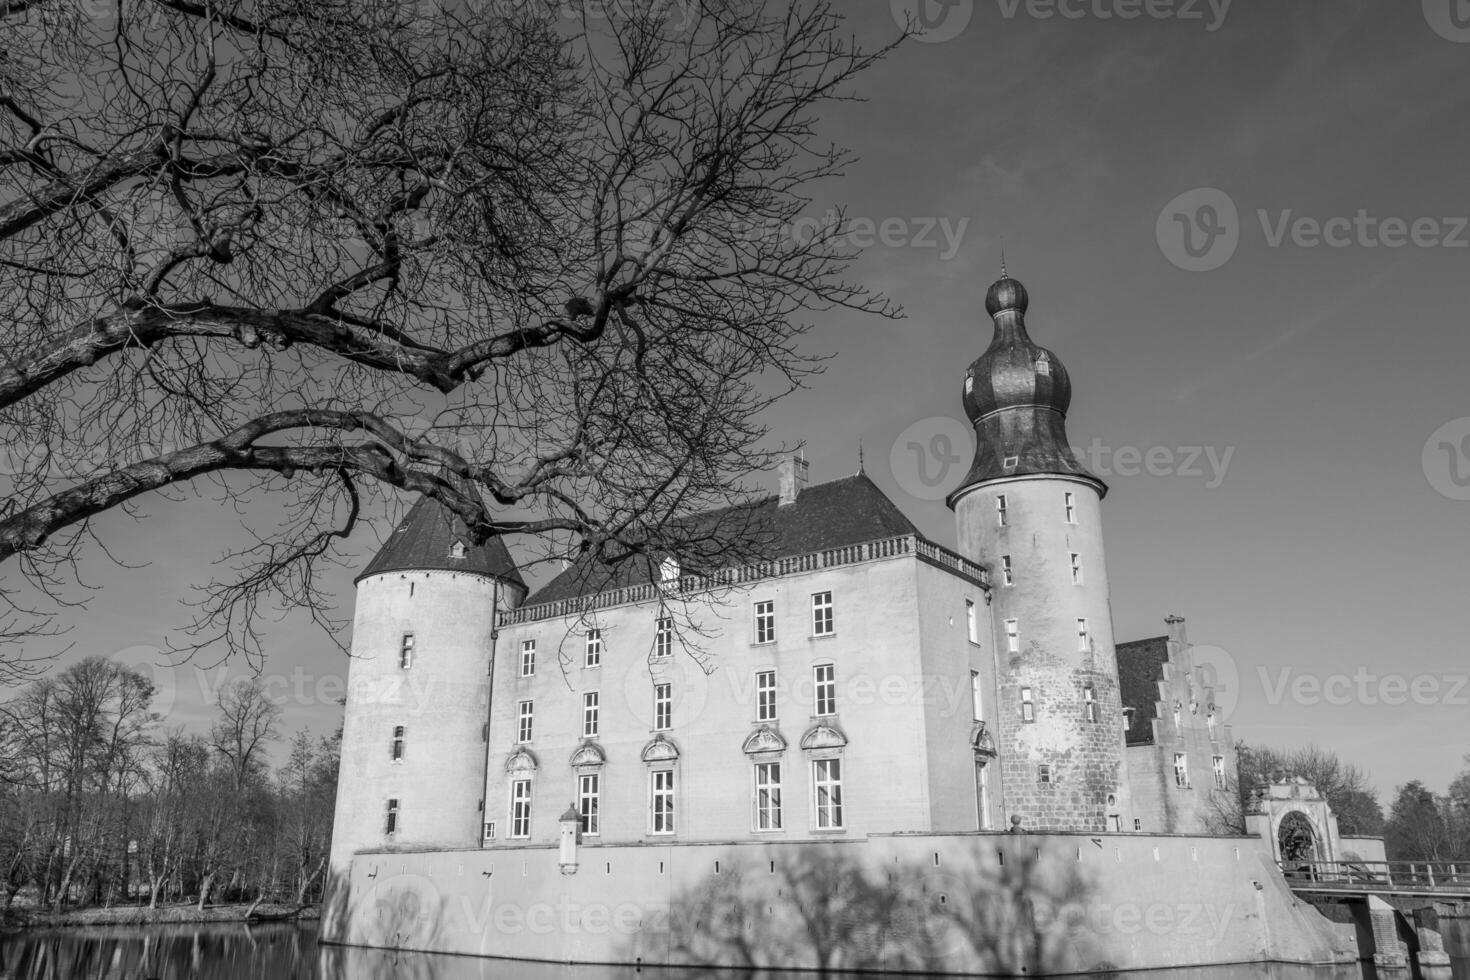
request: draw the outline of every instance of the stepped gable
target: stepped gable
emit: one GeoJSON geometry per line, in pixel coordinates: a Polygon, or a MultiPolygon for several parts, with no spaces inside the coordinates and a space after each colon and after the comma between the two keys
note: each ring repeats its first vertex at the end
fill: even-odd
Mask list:
{"type": "MultiPolygon", "coordinates": [[[[886,538],[920,533],[916,527],[865,473],[801,489],[794,502],[781,506],[779,495],[770,495],[747,504],[700,513],[686,519],[692,525],[738,531],[753,551],[770,559],[812,553],[886,538]]],[[[647,561],[631,559],[612,566],[586,558],[574,564],[529,598],[526,605],[576,598],[653,581],[647,561]]]]}
{"type": "Polygon", "coordinates": [[[433,497],[421,496],[394,530],[375,556],[354,582],[383,572],[417,570],[438,570],[470,572],[499,578],[523,590],[527,588],[504,542],[498,537],[489,538],[481,545],[473,544],[464,521],[433,497]],[[463,556],[457,557],[456,543],[463,546],[463,556]]]}
{"type": "Polygon", "coordinates": [[[1153,720],[1157,717],[1158,683],[1164,677],[1162,668],[1169,658],[1167,635],[1115,644],[1122,705],[1135,709],[1133,721],[1127,732],[1126,745],[1154,745],[1153,720]]]}

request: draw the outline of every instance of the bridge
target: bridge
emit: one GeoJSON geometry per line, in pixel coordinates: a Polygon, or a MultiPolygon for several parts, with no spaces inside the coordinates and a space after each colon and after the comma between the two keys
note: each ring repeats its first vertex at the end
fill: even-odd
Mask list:
{"type": "Polygon", "coordinates": [[[1292,891],[1300,893],[1420,897],[1452,901],[1470,901],[1470,862],[1348,861],[1279,861],[1278,865],[1292,891]]]}

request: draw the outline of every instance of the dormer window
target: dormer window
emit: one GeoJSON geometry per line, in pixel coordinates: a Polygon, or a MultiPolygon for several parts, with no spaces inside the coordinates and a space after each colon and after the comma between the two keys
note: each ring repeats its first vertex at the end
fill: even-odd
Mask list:
{"type": "Polygon", "coordinates": [[[666,556],[660,564],[660,578],[663,583],[668,583],[677,582],[680,576],[681,569],[678,559],[672,556],[666,556]]]}
{"type": "Polygon", "coordinates": [[[1019,456],[1006,456],[1003,460],[1003,469],[1013,469],[1019,464],[1019,456]]]}
{"type": "Polygon", "coordinates": [[[452,544],[449,551],[449,556],[454,559],[463,559],[466,554],[466,548],[463,542],[456,540],[452,544]]]}

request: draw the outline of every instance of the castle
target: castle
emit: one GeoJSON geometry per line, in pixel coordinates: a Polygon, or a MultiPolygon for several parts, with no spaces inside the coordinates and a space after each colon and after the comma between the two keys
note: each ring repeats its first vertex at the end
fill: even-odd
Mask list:
{"type": "MultiPolygon", "coordinates": [[[[741,520],[766,543],[767,559],[691,576],[671,556],[654,570],[577,561],[532,595],[502,541],[474,544],[458,519],[430,499],[417,502],[359,578],[331,862],[348,902],[327,937],[362,944],[569,959],[570,929],[559,940],[511,935],[450,908],[485,903],[656,891],[671,903],[707,890],[736,858],[768,853],[769,873],[804,854],[861,854],[887,874],[932,844],[932,866],[969,860],[973,882],[1007,865],[1004,851],[972,847],[992,832],[1043,861],[1080,833],[1115,863],[1090,870],[1087,889],[1127,889],[1126,878],[1251,902],[1253,926],[1238,958],[1330,959],[1325,939],[1294,953],[1259,938],[1287,913],[1261,904],[1258,840],[1243,859],[1240,838],[1210,837],[1236,782],[1233,743],[1177,616],[1164,636],[1115,644],[1101,522],[1105,484],[1083,468],[1067,445],[1070,376],[1059,358],[1028,336],[1026,288],[1004,276],[985,295],[994,337],[963,377],[963,404],[977,436],[974,463],[946,501],[956,514],[957,551],[929,541],[864,473],[809,487],[802,459],[782,464],[778,493],[745,505],[741,520]],[[415,906],[441,909],[406,926],[363,918],[394,887],[416,889],[415,906]],[[1188,840],[1188,874],[1169,868],[1160,844],[1188,840]],[[384,866],[398,874],[392,886],[377,878],[384,866]]],[[[581,958],[614,963],[722,957],[678,951],[674,938],[649,945],[650,915],[640,913],[623,946],[592,943],[581,958]]],[[[1186,939],[1156,962],[1136,952],[1134,966],[1217,961],[1186,939]]],[[[1105,961],[1107,937],[1094,953],[1069,952],[1084,967],[1105,961]]],[[[1098,856],[1078,845],[1066,874],[1098,856]]],[[[1294,908],[1283,885],[1269,900],[1294,908]]]]}

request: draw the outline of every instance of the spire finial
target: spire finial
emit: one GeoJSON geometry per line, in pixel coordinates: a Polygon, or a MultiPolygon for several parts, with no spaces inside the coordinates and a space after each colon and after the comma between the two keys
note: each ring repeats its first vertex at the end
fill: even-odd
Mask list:
{"type": "Polygon", "coordinates": [[[1000,251],[1001,279],[1008,278],[1007,274],[1003,236],[1000,237],[1000,251]]]}
{"type": "Polygon", "coordinates": [[[864,457],[862,440],[859,437],[858,444],[858,467],[857,474],[860,475],[864,473],[864,457]]]}

